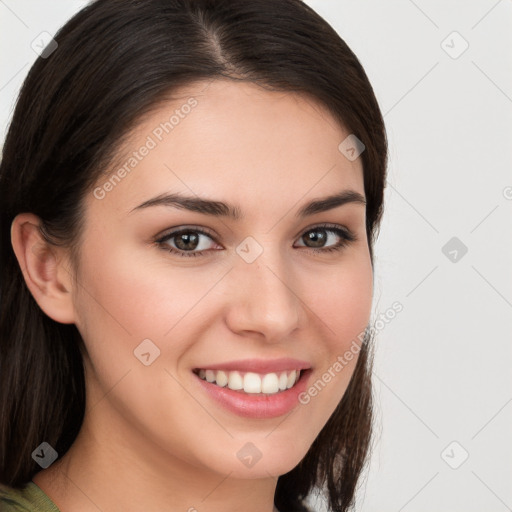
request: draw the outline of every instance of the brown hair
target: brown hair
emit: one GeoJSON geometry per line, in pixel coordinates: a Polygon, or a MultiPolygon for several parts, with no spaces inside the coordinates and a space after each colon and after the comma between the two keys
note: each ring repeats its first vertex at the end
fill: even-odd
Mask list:
{"type": "MultiPolygon", "coordinates": [[[[24,81],[6,138],[0,172],[0,483],[21,488],[40,469],[30,455],[43,440],[51,444],[61,456],[70,448],[82,424],[85,407],[85,384],[82,358],[83,342],[75,326],[56,323],[41,311],[26,286],[10,242],[10,226],[17,213],[32,212],[42,220],[42,232],[50,242],[78,249],[84,198],[116,153],[120,143],[142,117],[180,86],[221,77],[257,83],[269,89],[304,94],[321,102],[341,124],[362,141],[367,149],[361,154],[366,200],[366,227],[372,264],[374,242],[382,214],[387,158],[387,144],[383,119],[369,80],[354,53],[325,20],[300,0],[97,0],[78,12],[55,36],[59,47],[52,53],[38,58],[24,81]]],[[[347,511],[353,504],[356,487],[369,452],[372,431],[371,338],[365,336],[351,381],[343,398],[302,461],[294,469],[279,478],[274,502],[281,511],[308,511],[303,501],[316,486],[325,491],[330,511],[347,511]]]]}

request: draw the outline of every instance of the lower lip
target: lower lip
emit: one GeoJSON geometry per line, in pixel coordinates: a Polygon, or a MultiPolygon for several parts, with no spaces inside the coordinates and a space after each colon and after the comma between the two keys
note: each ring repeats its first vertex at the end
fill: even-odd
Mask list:
{"type": "Polygon", "coordinates": [[[299,380],[292,388],[273,394],[264,395],[260,394],[250,394],[239,391],[235,391],[225,387],[221,387],[202,379],[198,375],[194,375],[208,395],[220,404],[233,413],[243,417],[261,419],[278,417],[288,413],[300,403],[298,398],[301,393],[305,391],[311,373],[311,369],[301,370],[301,375],[299,380]]]}

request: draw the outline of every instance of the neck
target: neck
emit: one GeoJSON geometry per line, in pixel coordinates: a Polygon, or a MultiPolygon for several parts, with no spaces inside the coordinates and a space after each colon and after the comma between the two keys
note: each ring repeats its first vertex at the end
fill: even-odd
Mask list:
{"type": "Polygon", "coordinates": [[[138,512],[142,510],[176,510],[195,512],[207,508],[209,512],[237,512],[242,509],[246,512],[278,512],[273,503],[278,477],[247,479],[234,478],[228,467],[224,475],[200,466],[191,461],[179,459],[165,451],[162,447],[154,444],[133,427],[123,429],[115,419],[104,414],[95,416],[97,421],[93,422],[87,412],[80,433],[68,452],[51,466],[35,475],[33,480],[52,500],[62,512],[77,510],[90,512],[122,510],[126,512],[138,512]]]}

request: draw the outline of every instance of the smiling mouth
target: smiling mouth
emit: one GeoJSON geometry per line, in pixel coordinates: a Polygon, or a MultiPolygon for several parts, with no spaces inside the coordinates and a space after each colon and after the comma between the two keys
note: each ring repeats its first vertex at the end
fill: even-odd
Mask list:
{"type": "Polygon", "coordinates": [[[193,370],[193,373],[203,380],[220,387],[228,388],[234,391],[238,391],[249,394],[274,394],[282,392],[294,387],[299,380],[304,371],[297,369],[285,371],[273,372],[263,374],[250,372],[203,369],[198,368],[193,370]]]}

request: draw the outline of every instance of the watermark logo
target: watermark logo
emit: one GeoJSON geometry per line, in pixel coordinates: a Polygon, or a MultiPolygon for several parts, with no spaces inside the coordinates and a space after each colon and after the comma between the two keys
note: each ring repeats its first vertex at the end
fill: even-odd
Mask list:
{"type": "Polygon", "coordinates": [[[467,451],[460,443],[456,441],[452,441],[441,453],[441,457],[446,463],[450,467],[455,470],[464,464],[469,457],[469,453],[467,451]]]}
{"type": "Polygon", "coordinates": [[[452,237],[441,249],[442,253],[453,263],[458,263],[465,255],[468,251],[468,247],[457,237],[452,237]]]}
{"type": "Polygon", "coordinates": [[[457,59],[469,48],[469,44],[465,38],[457,31],[452,31],[441,43],[441,48],[453,59],[457,59]]]}
{"type": "Polygon", "coordinates": [[[31,47],[35,53],[44,59],[48,58],[57,48],[58,44],[48,32],[42,31],[31,43],[31,47]]]}
{"type": "Polygon", "coordinates": [[[255,261],[263,252],[263,248],[252,236],[248,236],[237,246],[236,251],[239,256],[247,263],[251,263],[255,261]]]}
{"type": "Polygon", "coordinates": [[[153,343],[150,339],[144,339],[134,350],[134,354],[137,359],[146,366],[150,366],[160,355],[160,350],[157,345],[153,343]]]}
{"type": "Polygon", "coordinates": [[[48,442],[43,442],[33,451],[31,455],[34,461],[44,469],[48,468],[58,457],[58,454],[52,446],[48,442]]]}
{"type": "Polygon", "coordinates": [[[354,134],[351,134],[341,142],[338,147],[339,151],[350,161],[355,161],[364,151],[366,147],[360,139],[354,134]]]}
{"type": "Polygon", "coordinates": [[[262,452],[251,442],[247,442],[236,454],[237,458],[246,466],[251,469],[262,457],[262,452]]]}

